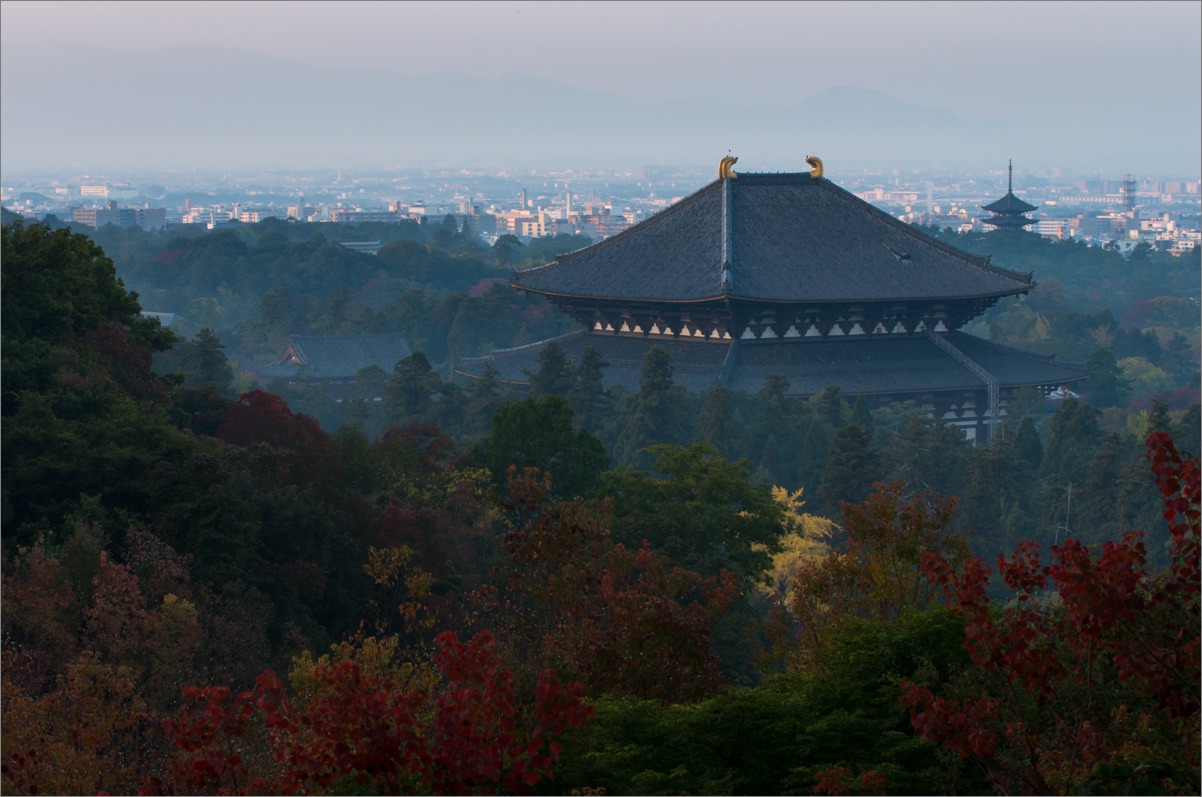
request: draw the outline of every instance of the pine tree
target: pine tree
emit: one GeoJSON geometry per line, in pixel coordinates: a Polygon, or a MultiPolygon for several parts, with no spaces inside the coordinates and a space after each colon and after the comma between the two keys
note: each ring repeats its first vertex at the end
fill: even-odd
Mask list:
{"type": "Polygon", "coordinates": [[[219,393],[229,393],[233,380],[233,374],[224,351],[224,345],[212,329],[205,327],[199,331],[187,345],[184,356],[186,385],[193,388],[211,384],[219,393]]]}
{"type": "Polygon", "coordinates": [[[439,390],[443,382],[433,370],[426,355],[419,350],[396,364],[393,375],[386,388],[384,398],[384,407],[388,421],[393,424],[402,423],[408,419],[425,417],[430,411],[434,396],[439,390]]]}
{"type": "Polygon", "coordinates": [[[739,420],[733,406],[733,393],[727,386],[719,384],[711,387],[703,394],[694,437],[712,447],[729,460],[737,459],[740,451],[740,441],[742,437],[739,420]]]}
{"type": "Polygon", "coordinates": [[[872,444],[872,438],[868,431],[861,426],[850,424],[837,431],[833,439],[822,478],[817,491],[817,496],[824,506],[826,515],[837,509],[841,501],[856,503],[865,500],[871,492],[872,483],[879,479],[878,456],[872,444]]]}
{"type": "Polygon", "coordinates": [[[820,418],[815,417],[810,422],[803,437],[798,473],[798,484],[810,495],[814,495],[820,483],[830,451],[830,446],[834,433],[830,426],[820,418]]]}
{"type": "Polygon", "coordinates": [[[852,408],[850,422],[863,427],[871,434],[875,432],[873,417],[866,398],[862,393],[857,398],[852,408]]]}
{"type": "Polygon", "coordinates": [[[1099,407],[1112,407],[1121,405],[1126,398],[1130,385],[1123,377],[1113,353],[1109,348],[1097,347],[1087,362],[1088,377],[1082,384],[1082,391],[1093,405],[1099,407]]]}
{"type": "Polygon", "coordinates": [[[610,392],[605,388],[603,370],[608,364],[594,347],[590,346],[583,351],[573,374],[573,383],[567,395],[578,425],[595,433],[599,431],[608,420],[612,412],[613,402],[610,392]]]}
{"type": "Polygon", "coordinates": [[[846,403],[841,395],[841,389],[835,385],[831,385],[810,399],[819,417],[836,430],[844,425],[847,413],[846,403]]]}
{"type": "Polygon", "coordinates": [[[574,429],[571,409],[566,399],[555,395],[507,403],[494,414],[491,435],[481,448],[481,460],[493,473],[496,484],[501,487],[506,483],[508,466],[515,465],[520,469],[535,467],[552,474],[553,496],[564,498],[588,494],[593,490],[609,460],[600,441],[586,429],[574,429]]]}
{"type": "Polygon", "coordinates": [[[574,384],[574,376],[570,362],[562,348],[556,342],[550,342],[539,352],[539,368],[534,374],[527,373],[530,379],[531,393],[536,397],[551,395],[558,396],[566,396],[571,390],[574,384]]]}
{"type": "Polygon", "coordinates": [[[1043,457],[1043,448],[1034,421],[1028,416],[1024,416],[1014,437],[1014,447],[1015,455],[1026,463],[1033,470],[1039,468],[1043,457]]]}
{"type": "Polygon", "coordinates": [[[683,436],[683,426],[687,413],[687,395],[674,381],[670,355],[661,347],[653,346],[645,356],[640,377],[640,390],[633,398],[624,428],[615,448],[615,460],[620,464],[625,464],[644,469],[650,468],[654,462],[652,456],[643,450],[648,446],[663,443],[679,443],[683,436]]]}

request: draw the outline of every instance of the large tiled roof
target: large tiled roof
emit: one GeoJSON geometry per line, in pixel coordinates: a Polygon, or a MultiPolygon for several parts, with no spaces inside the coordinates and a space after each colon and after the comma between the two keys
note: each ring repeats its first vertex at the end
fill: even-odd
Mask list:
{"type": "Polygon", "coordinates": [[[808,174],[740,174],[736,177],[716,180],[678,203],[618,235],[541,267],[516,273],[511,284],[527,291],[557,296],[640,301],[694,302],[718,299],[797,303],[953,299],[1000,296],[1025,292],[1032,287],[1031,276],[990,266],[988,259],[961,252],[888,215],[823,178],[813,178],[808,174]]]}
{"type": "Polygon", "coordinates": [[[404,333],[387,334],[351,336],[291,336],[288,349],[278,362],[256,368],[255,373],[261,378],[294,378],[302,375],[309,379],[340,380],[353,380],[358,372],[374,364],[390,375],[398,362],[410,356],[412,351],[404,333]]]}
{"type": "MultiPolygon", "coordinates": [[[[696,393],[720,382],[753,394],[761,388],[768,372],[783,373],[790,382],[789,395],[810,396],[836,384],[845,395],[919,393],[982,388],[981,380],[924,336],[878,336],[818,341],[739,341],[735,343],[668,341],[580,332],[556,340],[569,358],[576,361],[587,346],[593,346],[610,365],[604,371],[606,384],[637,390],[643,358],[652,345],[661,345],[671,355],[676,382],[696,393]]],[[[998,379],[1000,386],[1058,385],[1085,377],[1085,367],[994,344],[964,333],[952,332],[945,338],[998,379]]],[[[525,383],[538,368],[538,356],[546,341],[515,349],[494,352],[491,356],[460,361],[455,371],[464,376],[480,376],[490,360],[503,380],[525,383]]]]}

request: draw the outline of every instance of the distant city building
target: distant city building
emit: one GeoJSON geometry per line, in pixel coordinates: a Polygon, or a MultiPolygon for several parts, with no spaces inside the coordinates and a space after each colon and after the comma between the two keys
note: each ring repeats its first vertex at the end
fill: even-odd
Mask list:
{"type": "Polygon", "coordinates": [[[77,208],[72,211],[72,222],[95,228],[103,227],[109,224],[119,227],[140,227],[144,229],[160,229],[166,226],[166,210],[161,208],[119,208],[115,200],[108,200],[104,208],[77,208]]]}
{"type": "Polygon", "coordinates": [[[390,210],[370,210],[343,208],[334,208],[329,211],[329,221],[339,223],[399,223],[408,219],[407,217],[390,210]]]}
{"type": "Polygon", "coordinates": [[[374,241],[362,241],[352,242],[350,241],[340,242],[342,246],[350,250],[374,255],[378,254],[381,244],[379,239],[374,241]]]}
{"type": "Polygon", "coordinates": [[[1009,168],[1008,190],[1004,197],[982,208],[994,215],[983,220],[984,223],[1000,229],[1010,229],[1021,230],[1037,221],[1024,215],[1038,208],[1019,199],[1013,194],[1012,161],[1010,161],[1009,168]]]}

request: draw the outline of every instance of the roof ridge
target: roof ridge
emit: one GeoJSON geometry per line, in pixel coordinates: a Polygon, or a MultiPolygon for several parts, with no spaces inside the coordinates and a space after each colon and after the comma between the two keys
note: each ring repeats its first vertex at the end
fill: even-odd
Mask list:
{"type": "Polygon", "coordinates": [[[513,272],[513,279],[526,275],[551,269],[567,263],[591,253],[603,247],[617,243],[651,222],[676,213],[698,201],[723,180],[719,179],[711,182],[664,209],[616,234],[580,249],[557,256],[549,263],[519,271],[513,272]]]}
{"type": "Polygon", "coordinates": [[[861,200],[849,191],[828,180],[821,181],[845,196],[862,203],[873,212],[889,222],[894,227],[911,235],[918,235],[928,244],[945,252],[966,260],[972,265],[999,275],[1012,278],[1034,287],[1034,283],[1031,283],[1031,273],[1024,273],[991,265],[989,255],[977,255],[946,243],[917,229],[913,225],[903,222],[868,202],[861,200]]]}
{"type": "Polygon", "coordinates": [[[289,337],[294,341],[299,339],[306,340],[351,340],[361,338],[376,338],[402,336],[407,337],[407,333],[401,331],[388,333],[370,333],[350,335],[290,335],[289,337]]]}

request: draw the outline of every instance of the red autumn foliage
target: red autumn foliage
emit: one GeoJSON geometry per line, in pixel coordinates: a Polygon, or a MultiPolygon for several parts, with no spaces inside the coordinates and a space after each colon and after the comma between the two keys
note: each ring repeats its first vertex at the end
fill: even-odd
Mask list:
{"type": "Polygon", "coordinates": [[[328,447],[329,436],[320,429],[316,419],[304,414],[295,414],[279,396],[258,389],[242,395],[236,404],[232,406],[217,431],[216,437],[233,445],[246,446],[255,443],[266,443],[278,448],[294,450],[315,446],[328,447]]]}
{"type": "MultiPolygon", "coordinates": [[[[1012,558],[999,557],[998,570],[1014,597],[1003,609],[993,606],[986,593],[991,570],[976,558],[956,570],[939,554],[927,553],[923,566],[928,578],[943,586],[949,606],[965,619],[965,648],[984,679],[955,697],[943,698],[914,683],[904,684],[903,702],[910,707],[912,723],[920,735],[978,763],[998,788],[1048,794],[1071,790],[1112,761],[1151,762],[1195,789],[1198,762],[1199,664],[1199,470],[1196,462],[1180,457],[1167,434],[1155,432],[1148,439],[1148,457],[1166,508],[1164,514],[1171,536],[1170,565],[1164,572],[1149,570],[1142,532],[1131,531],[1122,540],[1107,542],[1097,556],[1074,538],[1052,549],[1052,565],[1041,566],[1038,545],[1024,541],[1012,558]],[[1049,584],[1059,602],[1048,601],[1049,584]]],[[[1173,788],[1166,780],[1156,788],[1173,788]]]]}
{"type": "Polygon", "coordinates": [[[152,353],[149,348],[131,343],[129,330],[123,326],[103,321],[99,326],[88,330],[83,334],[84,342],[95,352],[108,375],[135,398],[166,406],[170,399],[170,393],[166,385],[152,373],[152,353]]]}
{"type": "Polygon", "coordinates": [[[885,794],[886,777],[876,770],[864,770],[857,778],[851,769],[841,766],[837,766],[815,773],[818,781],[813,790],[813,794],[826,795],[854,795],[858,794],[877,795],[885,794]]]}
{"type": "Polygon", "coordinates": [[[675,566],[647,545],[633,552],[610,538],[610,506],[607,500],[593,507],[581,500],[546,502],[551,477],[530,468],[521,473],[511,467],[509,480],[510,510],[517,518],[516,527],[505,536],[505,545],[511,559],[510,589],[536,606],[536,621],[524,614],[524,625],[535,634],[526,644],[550,657],[556,666],[587,682],[591,693],[621,695],[672,702],[701,699],[721,683],[716,657],[710,648],[710,630],[715,620],[727,611],[739,593],[733,576],[727,571],[712,579],[675,566]]]}
{"type": "Polygon", "coordinates": [[[164,778],[148,780],[142,793],[226,793],[291,794],[333,789],[337,784],[393,792],[448,794],[503,790],[523,794],[545,777],[562,749],[557,739],[568,729],[585,724],[593,711],[580,701],[581,684],[561,685],[551,670],[541,672],[532,708],[517,705],[512,676],[500,663],[491,633],[483,632],[465,645],[451,632],[440,634],[434,661],[446,681],[438,691],[400,683],[390,675],[369,673],[351,659],[315,668],[317,688],[311,698],[290,700],[278,678],[269,671],[260,676],[254,689],[235,695],[226,687],[190,688],[180,718],[164,724],[178,755],[164,778]]]}

